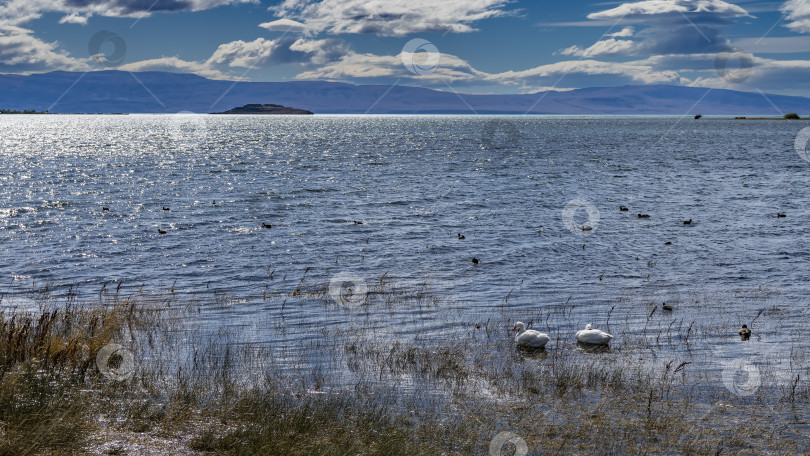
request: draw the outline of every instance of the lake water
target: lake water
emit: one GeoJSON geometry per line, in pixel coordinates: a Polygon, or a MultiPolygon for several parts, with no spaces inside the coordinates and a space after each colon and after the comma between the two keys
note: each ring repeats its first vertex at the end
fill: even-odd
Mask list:
{"type": "Polygon", "coordinates": [[[47,284],[64,293],[69,284],[91,296],[106,283],[122,282],[122,289],[187,294],[221,293],[237,302],[226,318],[213,312],[199,318],[209,326],[273,320],[298,289],[304,295],[285,307],[286,332],[257,330],[259,339],[283,342],[313,331],[310,323],[337,328],[369,309],[353,300],[364,284],[370,288],[383,277],[402,289],[425,287],[442,302],[440,309],[400,308],[373,321],[381,328],[395,323],[395,332],[406,337],[443,337],[455,324],[442,316],[449,310],[471,321],[493,314],[532,318],[544,309],[566,305],[574,310],[566,325],[579,326],[589,321],[601,326],[618,317],[632,328],[664,300],[678,305],[678,318],[727,324],[733,337],[738,323],[751,322],[764,307],[783,309],[780,318],[758,317],[756,329],[763,335],[758,350],[803,343],[794,337],[807,313],[810,248],[806,235],[810,211],[807,188],[810,165],[797,154],[793,144],[804,122],[665,118],[573,118],[525,116],[159,116],[0,116],[0,284],[5,306],[25,306],[24,291],[47,284]],[[331,282],[340,305],[325,305],[323,296],[306,299],[307,293],[327,290],[331,282]],[[337,282],[347,278],[356,294],[348,297],[337,282]]]}

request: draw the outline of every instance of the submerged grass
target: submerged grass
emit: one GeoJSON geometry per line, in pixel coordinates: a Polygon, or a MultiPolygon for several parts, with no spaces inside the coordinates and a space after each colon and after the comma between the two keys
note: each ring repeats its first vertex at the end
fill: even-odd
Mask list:
{"type": "MultiPolygon", "coordinates": [[[[708,349],[719,322],[660,319],[637,302],[647,320],[631,324],[611,309],[615,344],[608,351],[571,345],[565,325],[550,331],[553,339],[548,350],[533,351],[515,350],[508,329],[516,318],[505,310],[498,316],[482,315],[479,321],[454,321],[459,330],[444,337],[386,339],[368,319],[331,329],[320,328],[318,341],[301,342],[301,351],[314,350],[313,362],[294,361],[272,344],[248,341],[238,330],[221,329],[208,334],[193,323],[205,311],[229,309],[228,297],[219,295],[203,299],[148,295],[141,292],[124,297],[119,290],[100,293],[98,299],[41,297],[39,311],[0,313],[0,455],[43,454],[109,454],[348,455],[520,454],[523,443],[529,454],[808,454],[808,356],[800,346],[790,350],[789,366],[763,362],[729,371],[708,349]],[[106,368],[96,357],[111,342],[122,345],[135,359],[133,371],[111,378],[125,368],[126,356],[108,357],[106,368]]],[[[385,313],[403,305],[431,308],[443,305],[422,286],[403,290],[384,276],[368,295],[385,313]]],[[[535,321],[565,321],[573,317],[564,309],[536,315],[535,321]]],[[[313,299],[325,299],[326,290],[299,288],[298,295],[313,299]]]]}

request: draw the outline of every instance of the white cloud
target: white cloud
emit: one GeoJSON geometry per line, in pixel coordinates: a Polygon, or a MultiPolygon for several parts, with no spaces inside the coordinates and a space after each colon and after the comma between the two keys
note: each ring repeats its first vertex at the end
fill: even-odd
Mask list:
{"type": "Polygon", "coordinates": [[[375,78],[393,76],[403,72],[402,63],[397,57],[391,56],[382,56],[371,54],[360,54],[352,52],[337,62],[297,74],[297,79],[321,79],[340,80],[348,78],[375,78]]]}
{"type": "Polygon", "coordinates": [[[638,16],[646,16],[676,13],[676,14],[705,15],[720,17],[750,17],[749,13],[744,9],[736,5],[720,0],[646,0],[641,2],[625,3],[612,9],[587,15],[589,19],[631,19],[638,16]]]}
{"type": "Polygon", "coordinates": [[[680,83],[680,77],[676,71],[659,71],[649,64],[642,62],[630,62],[620,63],[591,60],[567,61],[544,65],[521,71],[510,71],[499,73],[489,73],[478,70],[462,59],[454,55],[442,54],[439,65],[434,72],[424,75],[415,75],[408,71],[402,63],[401,56],[384,56],[369,54],[349,53],[339,61],[300,73],[296,79],[360,80],[359,83],[376,83],[393,78],[413,81],[421,85],[433,86],[444,91],[449,83],[458,88],[474,86],[478,88],[484,87],[501,88],[505,85],[512,86],[526,92],[532,92],[553,87],[564,77],[568,78],[589,79],[594,83],[604,81],[605,77],[611,77],[620,82],[629,83],[680,83]]]}
{"type": "Polygon", "coordinates": [[[63,13],[69,15],[93,15],[109,17],[146,17],[155,13],[166,12],[193,11],[200,11],[226,5],[244,3],[252,3],[256,0],[159,0],[155,1],[133,0],[7,0],[0,8],[0,17],[28,22],[44,13],[51,12],[63,13]]]}
{"type": "Polygon", "coordinates": [[[559,51],[562,55],[570,55],[588,58],[611,55],[637,56],[669,54],[726,52],[732,50],[730,42],[720,34],[721,27],[730,24],[732,19],[740,17],[751,17],[747,11],[740,7],[720,0],[647,0],[639,2],[622,4],[615,8],[590,14],[588,18],[596,22],[613,21],[614,25],[618,23],[631,23],[642,29],[637,31],[632,27],[625,27],[619,32],[606,35],[604,39],[586,47],[575,45],[559,51]]]}
{"type": "Polygon", "coordinates": [[[279,5],[269,8],[279,17],[296,19],[305,24],[308,29],[315,33],[325,31],[333,34],[352,33],[367,33],[388,36],[398,36],[429,31],[462,33],[475,30],[470,24],[486,19],[509,14],[502,9],[511,0],[461,0],[447,1],[425,0],[324,0],[317,2],[310,0],[286,0],[279,5]]]}
{"type": "MultiPolygon", "coordinates": [[[[361,54],[349,52],[340,59],[330,64],[303,72],[296,77],[300,79],[329,79],[333,80],[354,79],[363,79],[387,77],[413,78],[425,83],[435,83],[443,81],[450,83],[462,81],[485,80],[489,75],[474,68],[468,63],[459,57],[448,54],[441,54],[440,63],[433,73],[417,76],[407,70],[403,63],[402,54],[394,56],[383,56],[372,54],[361,54]]],[[[420,57],[417,52],[416,59],[420,57]]]]}
{"type": "Polygon", "coordinates": [[[132,0],[7,0],[0,3],[0,72],[17,73],[29,73],[59,70],[74,71],[85,71],[94,69],[89,58],[77,58],[60,49],[60,42],[45,42],[34,36],[34,31],[24,27],[27,23],[39,19],[46,13],[59,13],[64,14],[58,22],[62,24],[73,24],[86,25],[92,16],[122,17],[144,17],[158,12],[181,11],[197,11],[230,4],[254,2],[256,0],[160,0],[156,1],[132,0]]]}
{"type": "Polygon", "coordinates": [[[630,40],[617,40],[614,38],[609,38],[611,39],[599,41],[593,45],[584,49],[575,45],[560,51],[560,54],[577,56],[586,58],[590,58],[602,55],[621,54],[626,53],[636,47],[637,43],[630,40]]]}
{"type": "Polygon", "coordinates": [[[634,28],[632,27],[624,27],[621,31],[606,35],[606,36],[613,37],[632,37],[634,33],[634,28]]]}
{"type": "Polygon", "coordinates": [[[72,24],[87,25],[88,20],[90,16],[89,15],[85,16],[75,12],[70,14],[63,17],[59,20],[59,24],[63,24],[68,23],[72,24]]]}
{"type": "Polygon", "coordinates": [[[221,44],[205,62],[185,61],[178,57],[165,57],[131,63],[121,66],[120,70],[131,71],[164,71],[192,73],[213,79],[243,80],[245,78],[232,76],[226,69],[230,68],[260,68],[275,64],[296,64],[307,66],[327,64],[345,56],[347,52],[342,41],[333,39],[313,40],[290,37],[273,40],[259,38],[248,42],[240,40],[221,44]]]}
{"type": "MultiPolygon", "coordinates": [[[[448,32],[470,32],[482,20],[512,14],[504,8],[513,0],[461,0],[442,2],[431,0],[286,0],[269,9],[281,18],[258,25],[268,31],[293,32],[296,36],[222,43],[206,61],[187,61],[178,56],[165,56],[122,65],[121,71],[170,71],[192,73],[214,79],[240,79],[230,74],[235,69],[290,64],[300,67],[299,79],[324,79],[368,83],[391,83],[395,78],[447,91],[447,83],[460,91],[467,90],[502,92],[505,86],[527,92],[552,88],[561,82],[567,87],[636,83],[679,84],[737,89],[777,91],[785,87],[810,89],[810,62],[802,60],[781,61],[754,57],[750,77],[737,83],[720,77],[716,68],[716,56],[752,40],[729,42],[720,32],[737,18],[752,17],[744,8],[722,0],[649,0],[626,3],[589,15],[589,24],[623,24],[621,30],[607,34],[596,43],[570,46],[558,53],[582,58],[537,66],[520,71],[482,72],[457,55],[443,54],[435,71],[415,76],[404,67],[400,56],[353,52],[340,39],[311,39],[314,34],[366,33],[389,36],[431,31],[448,32]],[[633,61],[617,62],[599,61],[602,56],[631,56],[633,61]]],[[[92,16],[143,17],[160,12],[201,10],[256,0],[158,0],[74,0],[10,0],[0,3],[0,72],[28,73],[58,70],[85,71],[95,67],[90,58],[75,58],[60,49],[59,43],[39,40],[24,24],[51,12],[63,15],[58,23],[86,25],[92,16]]],[[[786,26],[797,32],[810,33],[810,0],[786,0],[781,7],[787,18],[786,26]]],[[[809,49],[799,36],[760,40],[771,52],[789,46],[795,53],[809,49]]],[[[751,51],[768,52],[763,47],[751,51]]]]}
{"type": "Polygon", "coordinates": [[[274,64],[297,63],[307,63],[324,64],[339,58],[347,52],[342,41],[333,39],[311,40],[300,38],[287,37],[274,40],[259,38],[251,42],[235,41],[220,45],[207,62],[208,65],[219,65],[248,68],[274,64]]]}
{"type": "Polygon", "coordinates": [[[726,53],[718,54],[690,54],[654,56],[632,63],[643,66],[647,66],[661,72],[670,71],[681,75],[680,83],[684,85],[738,90],[751,92],[762,91],[775,93],[782,92],[791,92],[795,94],[797,90],[810,90],[810,60],[779,60],[759,57],[750,54],[726,53]],[[682,75],[692,75],[691,80],[682,75]]]}
{"type": "Polygon", "coordinates": [[[240,40],[227,43],[220,45],[208,60],[208,64],[215,65],[226,65],[232,67],[255,67],[271,59],[275,53],[279,52],[280,48],[276,40],[269,40],[262,38],[258,38],[251,42],[247,42],[240,40]]]}
{"type": "Polygon", "coordinates": [[[785,26],[797,32],[804,33],[810,33],[810,0],[789,0],[780,7],[782,12],[787,14],[787,19],[791,21],[785,26]]]}
{"type": "Polygon", "coordinates": [[[90,69],[87,61],[70,57],[67,53],[58,49],[58,42],[47,43],[33,36],[33,31],[18,26],[0,22],[0,72],[17,73],[29,73],[58,70],[80,71],[90,69]]]}
{"type": "Polygon", "coordinates": [[[319,40],[303,39],[297,39],[288,46],[292,53],[300,53],[300,56],[295,56],[294,61],[300,63],[323,64],[329,63],[340,59],[350,51],[342,40],[336,39],[323,39],[319,40]]]}
{"type": "Polygon", "coordinates": [[[306,25],[300,22],[295,21],[288,19],[280,19],[274,21],[262,23],[259,26],[266,29],[270,31],[276,31],[298,33],[305,33],[307,29],[306,25]]]}
{"type": "Polygon", "coordinates": [[[722,77],[716,73],[697,78],[689,85],[696,86],[748,91],[783,92],[787,87],[790,92],[794,93],[798,90],[810,90],[810,60],[776,60],[757,57],[753,57],[751,62],[750,75],[737,82],[722,77]]]}
{"type": "Polygon", "coordinates": [[[680,82],[680,75],[674,71],[659,71],[651,66],[638,62],[608,62],[593,60],[579,60],[577,61],[567,61],[544,65],[527,70],[515,72],[511,71],[492,75],[490,79],[499,80],[522,80],[541,79],[550,80],[564,76],[586,75],[591,76],[619,76],[638,83],[651,84],[670,84],[680,82]]]}

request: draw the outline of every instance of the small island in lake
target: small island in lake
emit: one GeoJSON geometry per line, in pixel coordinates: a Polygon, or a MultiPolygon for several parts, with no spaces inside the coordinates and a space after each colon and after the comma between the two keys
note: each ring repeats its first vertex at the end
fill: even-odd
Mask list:
{"type": "Polygon", "coordinates": [[[810,117],[804,118],[800,117],[797,113],[789,113],[784,115],[781,117],[752,117],[740,116],[734,117],[734,120],[810,120],[810,117]]]}
{"type": "Polygon", "coordinates": [[[243,106],[231,109],[227,111],[213,114],[258,114],[281,115],[310,115],[314,114],[313,112],[301,109],[293,108],[275,104],[247,104],[243,106]]]}

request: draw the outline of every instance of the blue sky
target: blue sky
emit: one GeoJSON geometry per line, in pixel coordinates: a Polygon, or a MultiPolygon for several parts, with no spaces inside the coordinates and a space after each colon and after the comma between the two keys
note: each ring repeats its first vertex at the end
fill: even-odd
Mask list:
{"type": "Polygon", "coordinates": [[[650,0],[626,2],[586,1],[473,0],[292,0],[263,1],[247,0],[9,0],[0,2],[0,73],[30,74],[57,70],[86,71],[107,69],[188,72],[212,78],[255,81],[326,80],[366,84],[402,84],[469,93],[516,93],[631,84],[665,84],[734,89],[810,96],[810,0],[747,1],[699,0],[650,0]]]}

